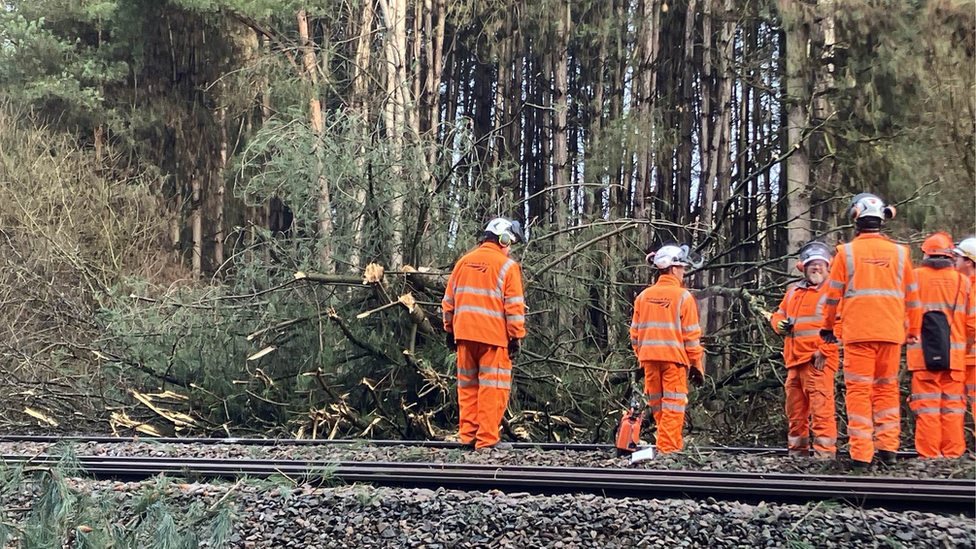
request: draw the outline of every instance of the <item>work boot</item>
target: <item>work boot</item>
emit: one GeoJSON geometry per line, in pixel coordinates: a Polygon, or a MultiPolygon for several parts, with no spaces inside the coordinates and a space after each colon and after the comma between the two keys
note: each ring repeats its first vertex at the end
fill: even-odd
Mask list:
{"type": "Polygon", "coordinates": [[[880,450],[877,452],[877,456],[881,463],[887,466],[894,466],[897,461],[897,454],[893,451],[880,450]]]}
{"type": "Polygon", "coordinates": [[[484,450],[501,450],[503,451],[512,450],[514,447],[513,443],[507,442],[499,442],[493,445],[481,449],[484,450]]]}
{"type": "Polygon", "coordinates": [[[461,445],[462,449],[468,449],[472,450],[475,449],[476,445],[476,440],[472,439],[470,442],[464,443],[466,442],[461,442],[461,445]]]}
{"type": "Polygon", "coordinates": [[[834,461],[836,458],[836,453],[827,451],[815,450],[814,454],[813,459],[817,461],[834,461]]]}
{"type": "Polygon", "coordinates": [[[870,465],[870,462],[859,461],[854,459],[850,471],[855,474],[864,474],[870,465]]]}

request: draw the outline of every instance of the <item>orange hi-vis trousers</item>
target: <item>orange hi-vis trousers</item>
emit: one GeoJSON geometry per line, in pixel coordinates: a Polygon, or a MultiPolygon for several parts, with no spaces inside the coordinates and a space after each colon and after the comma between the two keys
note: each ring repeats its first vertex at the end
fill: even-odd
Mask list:
{"type": "Polygon", "coordinates": [[[837,426],[835,413],[834,382],[835,369],[827,368],[817,371],[812,361],[789,368],[785,384],[787,417],[789,422],[788,445],[790,455],[809,457],[811,421],[814,435],[813,446],[817,458],[832,458],[836,456],[837,426]]]}
{"type": "Polygon", "coordinates": [[[459,438],[464,445],[475,441],[476,448],[485,448],[498,443],[500,439],[499,428],[508,403],[512,379],[512,365],[507,348],[469,341],[457,341],[458,396],[459,400],[459,438]]]}
{"type": "Polygon", "coordinates": [[[966,368],[965,391],[972,410],[974,421],[976,421],[976,367],[972,366],[967,366],[966,368]]]}
{"type": "Polygon", "coordinates": [[[875,450],[897,451],[899,446],[900,426],[900,400],[898,382],[901,344],[882,342],[844,343],[844,370],[850,451],[851,459],[863,462],[872,462],[875,450]]]}
{"type": "Polygon", "coordinates": [[[683,446],[682,432],[687,401],[688,387],[687,380],[688,372],[687,367],[672,362],[654,361],[641,361],[645,376],[644,391],[657,426],[656,449],[662,453],[670,453],[680,451],[683,446]]]}
{"type": "Polygon", "coordinates": [[[919,370],[913,372],[910,406],[916,416],[915,431],[915,446],[919,456],[925,458],[956,458],[962,456],[965,451],[964,419],[966,411],[964,389],[965,372],[960,370],[931,371],[919,370]]]}

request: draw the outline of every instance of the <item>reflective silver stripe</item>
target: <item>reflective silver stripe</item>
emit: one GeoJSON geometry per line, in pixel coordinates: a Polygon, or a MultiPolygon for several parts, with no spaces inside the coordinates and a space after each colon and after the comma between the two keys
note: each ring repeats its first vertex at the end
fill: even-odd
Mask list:
{"type": "Polygon", "coordinates": [[[935,302],[925,302],[921,304],[925,311],[942,311],[944,312],[948,311],[954,313],[956,308],[957,308],[958,304],[953,304],[942,302],[943,303],[935,302]]]}
{"type": "Polygon", "coordinates": [[[856,422],[861,423],[867,425],[871,425],[872,421],[867,417],[855,414],[848,414],[848,419],[849,423],[852,422],[856,422]]]}
{"type": "Polygon", "coordinates": [[[681,321],[681,309],[685,300],[691,295],[686,289],[682,294],[679,300],[677,309],[676,307],[674,324],[680,328],[678,328],[680,331],[681,321]]]}
{"type": "Polygon", "coordinates": [[[474,387],[479,385],[478,379],[465,380],[459,379],[457,383],[457,387],[474,387]]]}
{"type": "Polygon", "coordinates": [[[637,339],[631,338],[631,340],[630,341],[632,346],[638,346],[638,342],[639,343],[637,339]]]}
{"type": "Polygon", "coordinates": [[[814,437],[814,445],[827,446],[835,446],[837,441],[836,438],[826,437],[814,437]]]}
{"type": "Polygon", "coordinates": [[[479,366],[480,374],[497,375],[511,377],[511,369],[493,367],[487,366],[479,366]]]}
{"type": "Polygon", "coordinates": [[[445,320],[450,321],[453,319],[454,315],[454,313],[452,312],[445,312],[444,315],[445,320]]]}
{"type": "Polygon", "coordinates": [[[700,324],[696,324],[685,327],[682,327],[681,331],[685,333],[691,332],[696,330],[700,330],[700,324]]]}
{"type": "Polygon", "coordinates": [[[825,303],[829,306],[835,306],[839,304],[840,303],[840,299],[835,299],[829,298],[825,300],[825,303]]]}
{"type": "Polygon", "coordinates": [[[662,397],[662,393],[654,393],[652,394],[647,394],[646,397],[649,400],[660,400],[662,397]]]}
{"type": "Polygon", "coordinates": [[[693,340],[684,342],[684,348],[688,349],[692,348],[696,348],[700,346],[700,340],[695,339],[697,340],[693,340]]]}
{"type": "Polygon", "coordinates": [[[652,412],[656,412],[661,410],[662,409],[661,404],[653,404],[648,406],[649,410],[652,412]]]}
{"type": "Polygon", "coordinates": [[[922,304],[918,301],[907,301],[906,304],[906,308],[911,309],[920,308],[922,304]]]}
{"type": "Polygon", "coordinates": [[[793,436],[788,436],[788,441],[789,445],[794,446],[804,446],[802,447],[808,446],[810,441],[809,437],[793,436]]]}
{"type": "Polygon", "coordinates": [[[640,342],[640,346],[653,346],[668,347],[683,348],[683,346],[680,342],[669,340],[643,340],[640,342]]]}
{"type": "Polygon", "coordinates": [[[874,289],[864,289],[862,290],[849,291],[845,297],[850,298],[869,296],[892,297],[901,299],[905,298],[903,294],[900,290],[874,289]]]}
{"type": "Polygon", "coordinates": [[[904,298],[905,296],[904,278],[906,255],[906,249],[900,245],[896,247],[898,253],[897,276],[897,281],[896,285],[899,290],[900,297],[904,298]]]}
{"type": "Polygon", "coordinates": [[[833,289],[843,290],[844,288],[844,283],[839,281],[831,280],[829,282],[829,287],[833,289]]]}
{"type": "Polygon", "coordinates": [[[900,410],[897,406],[892,408],[884,409],[875,412],[873,416],[875,421],[878,421],[888,416],[892,415],[899,416],[900,410]]]}
{"type": "Polygon", "coordinates": [[[477,376],[478,372],[478,368],[469,368],[471,369],[463,368],[458,368],[457,371],[458,375],[468,376],[470,377],[477,376]]]}
{"type": "Polygon", "coordinates": [[[881,423],[876,423],[874,427],[874,431],[876,434],[879,433],[886,432],[891,430],[900,428],[900,423],[896,421],[895,422],[881,423]]]}
{"type": "Polygon", "coordinates": [[[874,385],[886,385],[896,383],[897,379],[897,375],[892,377],[878,378],[874,379],[874,385]]]}
{"type": "Polygon", "coordinates": [[[976,390],[976,384],[967,384],[966,383],[965,388],[967,391],[972,391],[976,390]]]}
{"type": "Polygon", "coordinates": [[[808,322],[818,322],[822,320],[822,315],[820,314],[815,315],[795,318],[794,323],[798,324],[808,322]]]}
{"type": "Polygon", "coordinates": [[[506,315],[505,318],[508,323],[520,322],[524,322],[525,318],[524,315],[506,315]]]}
{"type": "Polygon", "coordinates": [[[518,296],[514,296],[516,297],[510,297],[505,299],[505,304],[508,305],[513,304],[524,303],[524,297],[518,296]]]}
{"type": "Polygon", "coordinates": [[[843,246],[845,254],[845,260],[847,271],[847,278],[848,282],[847,287],[847,295],[854,290],[855,278],[855,265],[853,255],[853,245],[849,243],[843,246]]]}
{"type": "Polygon", "coordinates": [[[497,388],[504,389],[511,389],[511,381],[490,380],[480,379],[479,382],[480,386],[497,388]]]}
{"type": "Polygon", "coordinates": [[[864,375],[852,373],[845,371],[844,376],[845,381],[869,382],[873,382],[873,377],[868,375],[864,375]]]}
{"type": "Polygon", "coordinates": [[[672,323],[664,322],[641,322],[643,323],[632,324],[631,327],[639,330],[649,328],[672,329],[678,329],[678,326],[672,323]]]}
{"type": "Polygon", "coordinates": [[[917,282],[911,284],[906,287],[906,292],[912,292],[917,291],[919,287],[917,282]]]}
{"type": "Polygon", "coordinates": [[[962,394],[957,395],[951,394],[943,394],[942,396],[942,400],[947,401],[962,401],[966,398],[965,395],[960,395],[962,394]]]}
{"type": "Polygon", "coordinates": [[[480,314],[501,319],[506,318],[503,312],[493,310],[481,307],[464,305],[456,308],[454,313],[457,314],[467,312],[480,314]]]}
{"type": "Polygon", "coordinates": [[[866,438],[870,439],[872,436],[871,430],[867,430],[848,427],[848,433],[849,437],[854,438],[866,438]]]}
{"type": "Polygon", "coordinates": [[[449,304],[453,304],[455,302],[454,301],[453,297],[445,295],[442,300],[445,303],[449,304]]]}
{"type": "Polygon", "coordinates": [[[682,393],[663,391],[663,398],[678,399],[684,399],[688,396],[686,393],[682,393]]]}
{"type": "Polygon", "coordinates": [[[914,344],[910,344],[905,347],[909,350],[920,350],[921,348],[921,343],[916,343],[914,344]]]}
{"type": "Polygon", "coordinates": [[[940,408],[932,407],[926,407],[913,410],[916,415],[938,415],[942,412],[940,408]]]}
{"type": "Polygon", "coordinates": [[[500,271],[496,283],[496,291],[499,296],[503,296],[504,290],[504,280],[508,270],[516,263],[513,259],[509,259],[503,266],[500,271]]]}
{"type": "Polygon", "coordinates": [[[787,312],[780,308],[778,309],[777,310],[777,314],[784,316],[786,316],[787,312]]]}
{"type": "Polygon", "coordinates": [[[662,402],[662,409],[669,410],[679,412],[685,412],[686,406],[682,404],[676,404],[668,402],[662,402]]]}
{"type": "Polygon", "coordinates": [[[820,330],[816,329],[817,330],[803,330],[791,332],[786,337],[792,337],[796,338],[805,337],[819,336],[820,330]]]}
{"type": "Polygon", "coordinates": [[[455,295],[462,294],[466,294],[486,296],[501,299],[503,294],[495,290],[464,286],[456,288],[454,293],[455,295]]]}
{"type": "Polygon", "coordinates": [[[950,349],[953,350],[961,350],[965,351],[966,347],[965,344],[961,343],[954,342],[950,344],[950,349]]]}
{"type": "Polygon", "coordinates": [[[964,415],[967,409],[963,408],[955,408],[943,407],[940,412],[944,415],[964,415]]]}
{"type": "Polygon", "coordinates": [[[915,401],[919,400],[934,399],[942,399],[942,393],[913,393],[911,396],[911,400],[915,400],[915,401]]]}

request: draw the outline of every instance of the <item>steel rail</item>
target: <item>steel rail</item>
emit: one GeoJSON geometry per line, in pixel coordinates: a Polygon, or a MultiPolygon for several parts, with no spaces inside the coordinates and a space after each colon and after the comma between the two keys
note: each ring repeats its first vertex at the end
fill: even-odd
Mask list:
{"type": "MultiPolygon", "coordinates": [[[[447,441],[425,441],[346,439],[240,438],[153,437],[125,438],[121,437],[70,435],[63,436],[53,435],[0,435],[0,442],[25,442],[57,444],[66,442],[107,444],[137,442],[143,442],[165,444],[178,444],[264,446],[347,446],[364,445],[378,447],[396,447],[401,446],[444,449],[462,449],[466,447],[459,442],[447,441]]],[[[515,442],[512,447],[519,450],[566,451],[615,451],[615,446],[611,444],[563,443],[547,443],[515,442]]],[[[788,448],[740,447],[718,446],[687,447],[687,452],[712,453],[717,452],[755,454],[784,455],[788,453],[788,448]]],[[[914,458],[918,455],[913,451],[898,451],[898,458],[914,458]]]]}
{"type": "MultiPolygon", "coordinates": [[[[285,476],[311,482],[366,483],[397,486],[483,490],[496,489],[510,491],[544,493],[589,493],[617,497],[660,498],[673,497],[712,498],[728,500],[801,502],[843,499],[857,505],[972,513],[976,503],[976,484],[971,480],[914,479],[885,477],[823,475],[817,476],[777,473],[727,473],[711,471],[672,471],[644,469],[486,465],[453,463],[353,462],[332,463],[321,461],[89,456],[75,458],[86,473],[97,478],[141,479],[163,474],[196,478],[223,478],[285,476]]],[[[0,458],[7,465],[53,467],[61,461],[59,456],[7,456],[0,458]]]]}

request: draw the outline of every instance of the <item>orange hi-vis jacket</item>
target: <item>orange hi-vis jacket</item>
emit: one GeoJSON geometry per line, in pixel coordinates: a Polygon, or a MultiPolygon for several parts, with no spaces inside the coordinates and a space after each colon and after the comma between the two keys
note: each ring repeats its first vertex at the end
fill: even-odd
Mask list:
{"type": "Polygon", "coordinates": [[[918,294],[918,287],[907,247],[896,244],[878,233],[859,234],[851,243],[839,245],[827,283],[827,296],[824,309],[824,327],[831,330],[835,326],[839,302],[844,299],[843,322],[843,343],[880,342],[903,344],[906,336],[904,322],[907,314],[909,335],[919,335],[922,315],[918,294]]]}
{"type": "MultiPolygon", "coordinates": [[[[965,363],[967,367],[976,367],[976,337],[975,337],[967,332],[966,348],[965,363]]],[[[976,275],[970,275],[968,278],[970,290],[971,294],[976,295],[976,275]]],[[[976,311],[969,311],[967,314],[968,319],[972,319],[973,315],[976,311]]]]}
{"type": "Polygon", "coordinates": [[[827,359],[826,366],[836,371],[839,365],[838,345],[824,343],[820,337],[820,331],[823,326],[823,312],[826,300],[826,283],[814,287],[805,279],[789,287],[778,309],[771,317],[771,322],[774,329],[781,320],[787,320],[793,324],[792,332],[785,334],[783,355],[786,367],[790,368],[808,363],[813,360],[814,353],[819,350],[827,359]]]}
{"type": "Polygon", "coordinates": [[[526,335],[525,324],[525,308],[520,265],[514,260],[509,258],[498,244],[486,241],[477,248],[466,254],[458,261],[450,277],[442,303],[444,329],[455,334],[457,340],[472,341],[506,348],[510,339],[521,339],[526,335]]]}
{"type": "Polygon", "coordinates": [[[632,345],[639,361],[653,361],[670,362],[686,366],[693,366],[704,374],[702,359],[704,351],[700,341],[702,332],[699,323],[699,315],[696,301],[689,291],[683,288],[677,277],[664,273],[655,284],[647,288],[637,297],[630,332],[632,345]]]}
{"type": "MultiPolygon", "coordinates": [[[[918,283],[921,306],[924,312],[940,311],[945,314],[950,326],[950,370],[965,371],[966,340],[972,340],[976,331],[976,310],[976,296],[967,278],[951,267],[937,269],[923,265],[915,270],[918,283]]],[[[909,371],[927,370],[921,343],[909,346],[906,353],[909,371]]]]}

